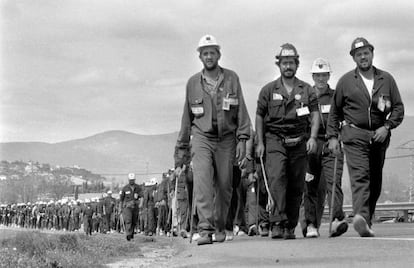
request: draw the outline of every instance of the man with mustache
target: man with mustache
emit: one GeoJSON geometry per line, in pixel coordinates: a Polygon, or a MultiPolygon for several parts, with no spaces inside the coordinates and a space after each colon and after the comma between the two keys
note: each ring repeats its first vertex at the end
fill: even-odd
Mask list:
{"type": "Polygon", "coordinates": [[[264,86],[261,90],[258,98],[256,116],[256,127],[258,142],[256,149],[257,157],[265,157],[265,169],[268,181],[270,193],[274,203],[270,208],[269,220],[272,238],[296,239],[295,228],[298,222],[299,210],[304,189],[304,181],[307,163],[307,154],[315,152],[317,145],[316,141],[319,125],[318,102],[315,90],[308,84],[298,79],[295,75],[299,65],[299,56],[296,49],[293,45],[287,43],[281,46],[281,50],[276,56],[276,64],[279,68],[281,76],[277,79],[264,86]]]}
{"type": "Polygon", "coordinates": [[[189,79],[186,88],[186,97],[183,114],[174,157],[176,170],[178,175],[186,160],[186,156],[190,149],[193,166],[194,196],[194,202],[198,217],[198,229],[200,237],[197,241],[198,245],[212,244],[212,237],[215,233],[215,241],[224,242],[226,238],[225,224],[230,204],[232,193],[233,165],[241,162],[245,154],[245,143],[250,137],[250,121],[237,74],[231,70],[223,68],[218,64],[221,55],[220,46],[212,35],[205,35],[200,40],[197,50],[204,68],[189,79]],[[192,137],[190,147],[190,134],[192,137]]]}
{"type": "Polygon", "coordinates": [[[372,217],[375,211],[376,203],[381,193],[382,173],[386,150],[390,142],[391,130],[395,128],[402,122],[404,115],[404,108],[396,82],[390,74],[373,66],[373,56],[374,46],[364,38],[358,37],[352,42],[350,54],[356,64],[356,68],[342,76],[338,83],[334,94],[327,126],[327,134],[329,138],[329,148],[334,154],[340,155],[340,149],[338,138],[341,122],[342,124],[341,135],[350,176],[354,216],[353,221],[354,228],[361,237],[373,237],[374,233],[371,228],[372,224],[372,217]]]}

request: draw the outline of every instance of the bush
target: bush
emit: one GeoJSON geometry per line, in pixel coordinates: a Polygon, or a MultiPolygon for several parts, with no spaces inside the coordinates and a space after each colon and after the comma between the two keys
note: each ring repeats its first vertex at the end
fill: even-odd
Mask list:
{"type": "Polygon", "coordinates": [[[62,250],[63,251],[74,251],[78,250],[80,246],[79,244],[79,240],[77,235],[72,233],[66,233],[59,236],[58,237],[58,249],[62,250]]]}
{"type": "Polygon", "coordinates": [[[37,231],[35,232],[20,232],[16,234],[15,240],[11,243],[14,249],[15,248],[21,253],[27,254],[31,257],[40,257],[45,255],[46,251],[53,247],[53,245],[44,235],[37,231]]]}

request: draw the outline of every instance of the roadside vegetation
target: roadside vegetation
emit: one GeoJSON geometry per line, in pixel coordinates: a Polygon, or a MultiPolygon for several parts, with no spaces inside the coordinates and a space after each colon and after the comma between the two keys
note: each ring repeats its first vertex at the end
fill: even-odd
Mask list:
{"type": "Polygon", "coordinates": [[[86,267],[104,267],[106,263],[124,258],[132,257],[138,258],[143,256],[141,249],[144,243],[150,243],[155,240],[142,237],[137,237],[131,242],[126,241],[123,235],[104,235],[98,234],[91,236],[87,236],[82,233],[51,233],[29,230],[24,230],[2,229],[0,235],[0,267],[86,267]]]}

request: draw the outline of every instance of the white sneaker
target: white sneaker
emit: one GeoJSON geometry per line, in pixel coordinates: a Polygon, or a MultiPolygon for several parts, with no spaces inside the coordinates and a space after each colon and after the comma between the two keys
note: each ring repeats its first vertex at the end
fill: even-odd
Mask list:
{"type": "Polygon", "coordinates": [[[240,230],[237,234],[237,236],[246,236],[247,234],[242,230],[240,230]]]}
{"type": "Polygon", "coordinates": [[[233,230],[233,235],[237,235],[240,230],[239,226],[238,225],[234,225],[233,230]]]}
{"type": "Polygon", "coordinates": [[[243,230],[242,231],[238,225],[235,225],[233,229],[233,235],[236,236],[245,236],[247,235],[243,230]]]}
{"type": "Polygon", "coordinates": [[[200,237],[199,233],[194,233],[192,236],[192,241],[197,241],[200,237]]]}
{"type": "Polygon", "coordinates": [[[317,238],[319,235],[318,231],[313,224],[311,224],[307,226],[307,230],[306,237],[309,238],[317,238]]]}
{"type": "Polygon", "coordinates": [[[226,237],[225,240],[228,241],[232,241],[234,238],[233,232],[228,230],[226,230],[225,233],[226,233],[226,237]]]}

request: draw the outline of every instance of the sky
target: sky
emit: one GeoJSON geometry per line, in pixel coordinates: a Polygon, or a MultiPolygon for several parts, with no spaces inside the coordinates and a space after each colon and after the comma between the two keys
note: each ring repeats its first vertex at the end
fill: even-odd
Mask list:
{"type": "Polygon", "coordinates": [[[110,130],[123,130],[145,135],[167,133],[179,130],[184,100],[185,85],[189,77],[203,68],[196,51],[199,38],[207,33],[215,36],[222,47],[221,66],[234,70],[239,75],[250,116],[254,120],[257,98],[261,87],[280,76],[274,57],[282,44],[288,42],[295,45],[300,55],[300,65],[296,76],[312,85],[312,79],[309,71],[314,58],[323,57],[329,61],[333,70],[330,81],[332,88],[344,73],[356,66],[348,53],[353,39],[360,36],[367,38],[374,46],[374,65],[391,73],[395,78],[406,107],[406,114],[414,116],[414,92],[411,88],[414,62],[414,1],[408,0],[380,1],[370,0],[361,1],[357,0],[338,1],[328,0],[297,1],[261,0],[252,1],[204,0],[87,0],[1,0],[0,24],[0,142],[37,141],[52,143],[82,138],[110,130]]]}

